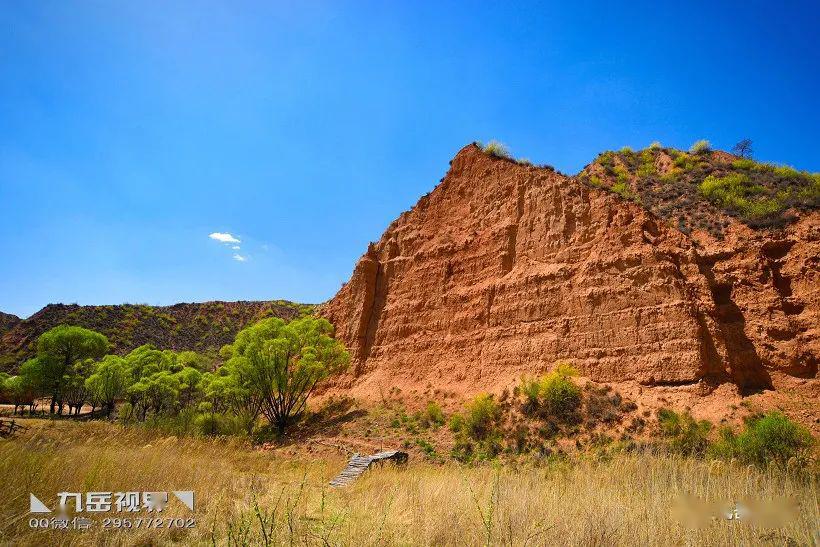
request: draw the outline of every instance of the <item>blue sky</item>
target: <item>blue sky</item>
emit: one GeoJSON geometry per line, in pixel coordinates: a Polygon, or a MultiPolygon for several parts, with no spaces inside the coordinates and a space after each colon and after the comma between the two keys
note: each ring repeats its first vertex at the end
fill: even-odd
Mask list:
{"type": "Polygon", "coordinates": [[[745,136],[753,139],[757,158],[819,172],[820,16],[816,2],[693,2],[687,7],[656,2],[469,2],[85,2],[0,0],[0,309],[26,317],[49,302],[169,304],[180,301],[274,299],[319,302],[333,296],[370,240],[377,240],[389,222],[437,184],[457,150],[473,140],[501,139],[518,155],[574,174],[603,149],[644,146],[654,140],[682,148],[703,137],[726,149],[745,136]],[[231,233],[240,243],[224,243],[208,237],[213,233],[231,233]]]}

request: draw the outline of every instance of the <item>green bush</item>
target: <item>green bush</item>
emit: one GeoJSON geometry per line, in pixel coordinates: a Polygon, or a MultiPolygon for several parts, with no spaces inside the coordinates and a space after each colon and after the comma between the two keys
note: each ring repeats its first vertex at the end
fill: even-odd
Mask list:
{"type": "Polygon", "coordinates": [[[541,379],[523,379],[518,391],[524,396],[523,411],[527,414],[550,418],[565,422],[574,421],[581,404],[581,390],[570,378],[578,374],[571,366],[564,364],[559,364],[556,369],[541,379]]]}
{"type": "Polygon", "coordinates": [[[739,159],[732,162],[732,166],[737,169],[741,169],[748,170],[754,169],[756,165],[755,161],[751,159],[739,159]]]}
{"type": "Polygon", "coordinates": [[[635,197],[632,193],[632,188],[629,183],[629,171],[620,166],[615,168],[615,182],[610,189],[624,199],[632,199],[635,197]]]}
{"type": "Polygon", "coordinates": [[[693,155],[682,152],[675,157],[674,161],[674,165],[684,171],[690,171],[694,169],[698,163],[698,159],[693,155]]]}
{"type": "Polygon", "coordinates": [[[451,450],[451,457],[455,460],[462,463],[468,463],[473,459],[474,448],[472,442],[462,436],[457,436],[455,440],[453,447],[451,450]]]}
{"type": "Polygon", "coordinates": [[[820,204],[820,173],[816,173],[811,176],[812,179],[810,184],[799,189],[796,193],[797,198],[802,202],[808,205],[814,204],[816,205],[820,204]]]}
{"type": "Polygon", "coordinates": [[[430,401],[428,404],[422,417],[422,421],[427,425],[432,425],[437,427],[442,425],[447,421],[440,405],[434,401],[430,401]]]}
{"type": "Polygon", "coordinates": [[[217,435],[221,433],[223,429],[221,423],[220,416],[216,414],[212,414],[208,412],[206,413],[202,413],[196,416],[195,422],[197,431],[203,435],[217,435]]]}
{"type": "Polygon", "coordinates": [[[505,145],[498,141],[493,140],[486,144],[483,148],[483,152],[492,156],[502,158],[508,159],[512,159],[512,156],[509,150],[505,145]]]}
{"type": "Polygon", "coordinates": [[[709,176],[700,183],[699,188],[700,193],[716,206],[732,209],[748,219],[758,219],[775,215],[784,209],[784,204],[778,200],[766,196],[767,190],[763,185],[752,183],[746,174],[732,173],[722,177],[709,176]]]}
{"type": "Polygon", "coordinates": [[[632,193],[628,182],[619,180],[619,181],[612,185],[611,190],[620,196],[624,199],[631,199],[634,197],[632,193]]]}
{"type": "Polygon", "coordinates": [[[571,367],[567,365],[559,365],[556,369],[545,377],[542,384],[542,391],[541,396],[544,406],[548,413],[555,417],[566,420],[570,419],[577,411],[581,403],[581,390],[570,378],[578,373],[571,367]]]}
{"type": "Polygon", "coordinates": [[[810,432],[781,413],[773,412],[766,415],[755,417],[747,421],[745,428],[740,434],[736,435],[728,428],[721,429],[720,439],[711,450],[712,455],[727,458],[736,458],[746,463],[764,466],[771,462],[785,464],[792,458],[804,459],[809,457],[814,443],[810,432]]]}
{"type": "Polygon", "coordinates": [[[640,161],[637,167],[636,173],[639,178],[647,178],[655,174],[655,160],[656,156],[655,149],[648,148],[641,151],[638,157],[640,161]]]}
{"type": "Polygon", "coordinates": [[[615,154],[611,151],[607,151],[600,154],[597,160],[600,165],[609,173],[613,171],[615,167],[615,154]]]}
{"type": "Polygon", "coordinates": [[[427,459],[435,461],[438,460],[438,457],[434,446],[428,441],[424,439],[418,439],[414,440],[416,445],[425,455],[427,459]]]}
{"type": "Polygon", "coordinates": [[[778,166],[774,168],[774,173],[779,176],[785,178],[801,178],[801,173],[792,167],[784,165],[782,166],[778,166]]]}
{"type": "Polygon", "coordinates": [[[651,176],[655,174],[655,168],[654,163],[650,162],[643,162],[637,171],[637,175],[642,178],[646,178],[651,176]]]}
{"type": "Polygon", "coordinates": [[[708,140],[702,139],[704,140],[699,140],[694,143],[690,148],[689,152],[693,154],[699,154],[711,151],[711,145],[708,140]]]}
{"type": "Polygon", "coordinates": [[[536,378],[527,378],[523,378],[519,387],[519,391],[524,398],[523,410],[525,414],[532,414],[540,407],[541,385],[541,380],[536,378]]]}
{"type": "Polygon", "coordinates": [[[197,433],[201,431],[197,425],[197,409],[193,407],[184,407],[176,414],[166,414],[168,413],[155,414],[147,417],[141,426],[151,430],[158,431],[168,434],[179,436],[189,435],[197,433]]]}
{"type": "Polygon", "coordinates": [[[713,426],[709,421],[703,420],[697,421],[687,412],[679,414],[670,409],[663,408],[658,411],[658,422],[661,435],[667,439],[670,450],[688,456],[703,456],[709,447],[709,434],[713,426]]]}
{"type": "Polygon", "coordinates": [[[117,409],[117,416],[118,420],[121,424],[126,425],[132,423],[135,419],[133,405],[129,402],[126,401],[120,405],[117,409]]]}
{"type": "Polygon", "coordinates": [[[477,460],[491,460],[500,454],[503,448],[502,437],[500,431],[495,431],[481,440],[471,439],[464,434],[456,435],[451,454],[452,458],[462,463],[468,463],[477,460]]]}
{"type": "Polygon", "coordinates": [[[648,147],[648,149],[653,150],[657,150],[662,148],[662,146],[660,142],[658,141],[653,141],[648,147]]]}
{"type": "Polygon", "coordinates": [[[476,459],[491,459],[498,455],[502,448],[502,438],[499,426],[501,415],[501,409],[490,394],[480,394],[467,404],[462,414],[454,414],[450,421],[450,428],[455,434],[455,442],[451,453],[452,457],[458,461],[466,463],[476,459]]]}
{"type": "Polygon", "coordinates": [[[496,428],[497,423],[500,417],[500,409],[491,394],[480,394],[474,398],[471,402],[466,405],[464,416],[464,431],[472,438],[478,440],[482,440],[492,433],[496,428]]]}
{"type": "Polygon", "coordinates": [[[785,206],[777,200],[770,198],[763,198],[758,200],[746,203],[741,209],[742,214],[749,219],[761,219],[774,216],[781,212],[785,206]]]}

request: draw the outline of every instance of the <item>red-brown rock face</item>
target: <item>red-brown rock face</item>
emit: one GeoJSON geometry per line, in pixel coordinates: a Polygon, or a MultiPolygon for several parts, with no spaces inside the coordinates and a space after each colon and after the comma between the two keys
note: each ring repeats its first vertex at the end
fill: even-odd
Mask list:
{"type": "Polygon", "coordinates": [[[363,395],[386,391],[395,385],[432,386],[468,394],[510,386],[523,376],[550,369],[557,360],[570,362],[586,376],[597,381],[672,384],[733,382],[744,388],[770,387],[778,374],[814,378],[820,358],[820,225],[818,212],[809,214],[779,233],[756,231],[736,223],[722,242],[703,234],[685,235],[633,203],[548,170],[488,156],[471,144],[459,152],[442,184],[397,219],[357,263],[351,279],[321,311],[337,326],[337,335],[350,348],[354,361],[352,389],[363,395]]]}

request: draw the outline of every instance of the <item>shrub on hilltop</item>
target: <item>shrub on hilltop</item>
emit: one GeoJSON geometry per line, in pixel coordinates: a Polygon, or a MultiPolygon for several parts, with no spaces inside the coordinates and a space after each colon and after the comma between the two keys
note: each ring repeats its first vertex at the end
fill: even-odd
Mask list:
{"type": "Polygon", "coordinates": [[[489,155],[496,157],[507,159],[512,159],[512,156],[508,148],[504,144],[496,140],[492,140],[482,147],[483,152],[489,155]]]}
{"type": "Polygon", "coordinates": [[[693,154],[698,154],[705,153],[711,151],[711,143],[707,140],[703,139],[695,142],[690,148],[689,152],[693,154]]]}
{"type": "Polygon", "coordinates": [[[732,173],[723,177],[707,176],[699,186],[700,193],[711,202],[718,206],[740,214],[744,218],[752,220],[760,220],[781,213],[785,207],[785,202],[774,198],[766,197],[767,193],[764,186],[752,182],[747,175],[739,173],[732,173]]]}
{"type": "Polygon", "coordinates": [[[784,226],[795,219],[801,211],[820,209],[820,173],[810,173],[787,166],[758,162],[752,159],[749,151],[743,148],[741,157],[734,157],[722,152],[713,152],[707,141],[697,141],[688,152],[662,147],[656,143],[638,152],[626,149],[604,152],[578,176],[578,180],[592,187],[605,189],[638,203],[687,234],[695,230],[704,231],[720,239],[733,218],[753,228],[784,226]]]}

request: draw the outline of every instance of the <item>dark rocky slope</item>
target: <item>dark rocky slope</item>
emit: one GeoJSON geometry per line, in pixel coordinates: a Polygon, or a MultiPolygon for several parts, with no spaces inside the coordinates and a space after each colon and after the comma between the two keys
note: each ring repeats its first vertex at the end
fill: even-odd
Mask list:
{"type": "Polygon", "coordinates": [[[223,345],[232,341],[240,329],[262,318],[273,316],[290,319],[311,311],[312,306],[283,301],[249,301],[227,302],[214,301],[201,303],[182,303],[169,306],[123,305],[83,306],[77,305],[51,304],[24,320],[8,321],[10,328],[2,332],[0,343],[0,370],[12,371],[23,361],[35,353],[37,339],[42,333],[59,324],[77,325],[98,331],[108,336],[114,353],[125,353],[143,344],[149,343],[163,349],[215,352],[223,345]]]}

